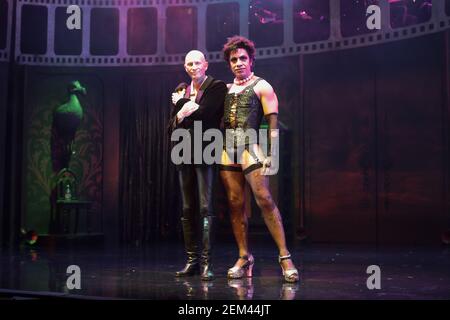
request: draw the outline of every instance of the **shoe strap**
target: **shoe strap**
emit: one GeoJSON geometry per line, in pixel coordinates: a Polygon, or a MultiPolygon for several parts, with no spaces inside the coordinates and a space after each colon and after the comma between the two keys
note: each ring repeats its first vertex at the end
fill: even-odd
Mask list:
{"type": "Polygon", "coordinates": [[[239,256],[239,259],[244,259],[242,260],[249,261],[251,256],[252,255],[247,255],[249,254],[243,256],[239,256]]]}
{"type": "Polygon", "coordinates": [[[281,263],[281,261],[289,259],[291,259],[291,254],[290,254],[283,256],[279,256],[278,259],[279,263],[281,263]]]}

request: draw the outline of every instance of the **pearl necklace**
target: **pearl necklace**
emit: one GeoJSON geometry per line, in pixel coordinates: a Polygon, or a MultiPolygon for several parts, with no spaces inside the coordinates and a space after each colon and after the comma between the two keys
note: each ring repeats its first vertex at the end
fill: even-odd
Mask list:
{"type": "Polygon", "coordinates": [[[253,71],[247,78],[241,80],[237,80],[235,77],[234,81],[234,84],[239,85],[239,86],[244,84],[252,79],[254,75],[253,71]]]}

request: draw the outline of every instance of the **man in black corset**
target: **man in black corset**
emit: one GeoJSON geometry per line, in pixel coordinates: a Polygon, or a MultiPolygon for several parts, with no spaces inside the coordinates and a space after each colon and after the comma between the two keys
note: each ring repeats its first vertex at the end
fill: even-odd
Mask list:
{"type": "Polygon", "coordinates": [[[279,256],[278,261],[281,267],[284,280],[288,282],[298,282],[299,274],[292,261],[291,256],[287,248],[281,215],[270,193],[268,176],[277,172],[278,110],[278,99],[272,87],[269,83],[252,72],[254,62],[255,50],[253,42],[241,36],[233,36],[223,47],[224,58],[235,77],[233,83],[228,85],[229,90],[224,103],[224,126],[226,133],[221,163],[221,177],[227,193],[233,231],[239,250],[239,257],[233,267],[228,270],[228,277],[233,279],[252,276],[254,259],[248,248],[248,225],[245,207],[245,183],[249,184],[257,204],[261,210],[265,222],[279,250],[279,256]],[[270,149],[265,155],[258,140],[260,124],[264,115],[269,125],[270,149]]]}

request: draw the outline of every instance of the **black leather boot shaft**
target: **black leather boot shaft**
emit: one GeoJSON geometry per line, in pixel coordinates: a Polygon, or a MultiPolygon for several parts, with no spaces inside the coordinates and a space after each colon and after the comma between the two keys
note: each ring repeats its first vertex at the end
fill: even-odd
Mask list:
{"type": "Polygon", "coordinates": [[[177,277],[187,276],[191,276],[199,273],[198,245],[196,236],[197,226],[195,222],[191,219],[181,218],[183,231],[184,241],[186,253],[188,258],[185,266],[182,270],[175,272],[177,277]]]}
{"type": "Polygon", "coordinates": [[[201,258],[201,264],[200,269],[201,275],[201,279],[206,281],[214,279],[214,274],[212,270],[211,253],[212,243],[213,239],[213,233],[212,229],[213,225],[213,216],[202,217],[202,238],[203,248],[201,258]]]}

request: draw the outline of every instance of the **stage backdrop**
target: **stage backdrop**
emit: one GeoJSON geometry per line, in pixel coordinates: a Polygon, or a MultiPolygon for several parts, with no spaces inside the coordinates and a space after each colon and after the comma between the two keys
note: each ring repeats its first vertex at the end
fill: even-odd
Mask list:
{"type": "Polygon", "coordinates": [[[412,243],[439,242],[441,233],[448,227],[449,218],[448,205],[448,120],[448,102],[445,98],[446,89],[443,80],[447,71],[445,65],[445,38],[440,34],[391,44],[354,50],[307,56],[304,61],[304,113],[306,151],[305,168],[305,188],[306,224],[311,233],[311,240],[329,242],[412,243]]]}
{"type": "MultiPolygon", "coordinates": [[[[372,47],[271,60],[256,61],[256,73],[269,80],[277,92],[280,102],[280,120],[286,134],[282,141],[283,165],[278,176],[272,179],[272,188],[282,211],[290,240],[302,238],[305,234],[312,242],[393,243],[438,243],[449,222],[448,132],[448,51],[445,47],[446,33],[439,34],[372,47]]],[[[66,86],[70,80],[79,80],[89,91],[84,103],[86,114],[75,140],[74,168],[82,169],[85,190],[96,202],[107,239],[140,242],[160,237],[179,236],[178,187],[173,169],[168,164],[165,129],[171,89],[181,80],[188,80],[181,65],[172,67],[120,68],[25,68],[25,77],[22,83],[24,101],[23,136],[24,157],[22,198],[25,204],[23,224],[47,233],[50,216],[48,198],[51,187],[52,166],[49,148],[52,110],[67,99],[66,86]]],[[[210,75],[230,81],[231,77],[225,63],[210,64],[210,75]]],[[[255,209],[251,231],[264,227],[255,209]]],[[[225,212],[221,217],[223,223],[228,223],[225,212]]]]}
{"type": "Polygon", "coordinates": [[[1,153],[0,160],[0,236],[0,248],[7,240],[3,238],[8,234],[5,232],[6,224],[4,210],[4,194],[5,172],[4,173],[5,165],[5,154],[6,130],[7,108],[7,96],[8,66],[6,63],[0,63],[0,155],[1,153]]]}

